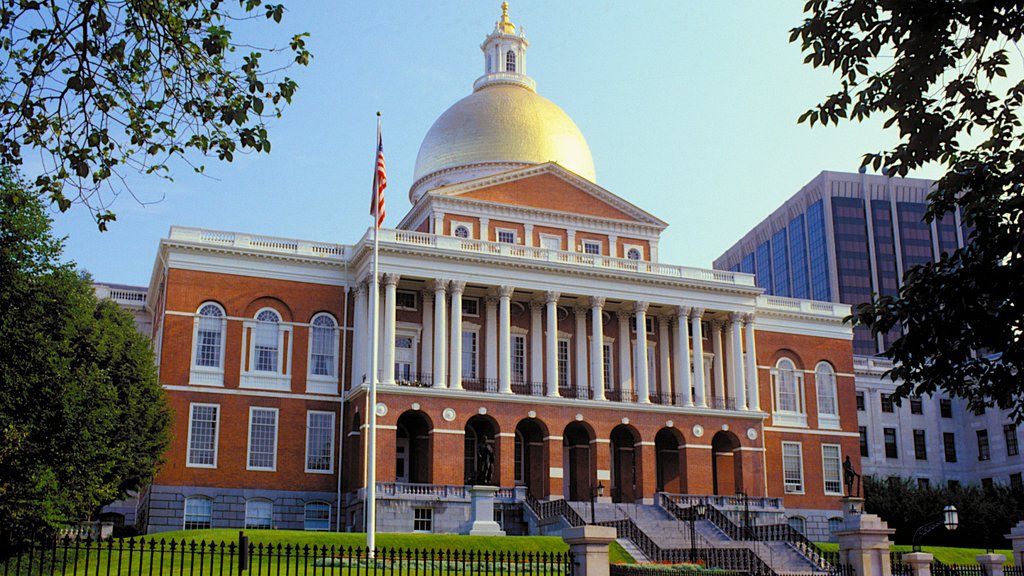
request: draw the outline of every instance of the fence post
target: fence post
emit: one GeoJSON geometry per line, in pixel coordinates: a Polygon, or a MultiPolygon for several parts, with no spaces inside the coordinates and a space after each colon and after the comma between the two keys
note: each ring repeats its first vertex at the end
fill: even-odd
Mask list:
{"type": "Polygon", "coordinates": [[[931,566],[934,558],[931,553],[919,552],[906,553],[902,555],[903,562],[910,566],[911,576],[931,576],[931,566]]]}
{"type": "Polygon", "coordinates": [[[1002,554],[987,553],[978,555],[976,557],[977,562],[984,568],[986,576],[1004,576],[1004,564],[1007,558],[1002,554]]]}
{"type": "Polygon", "coordinates": [[[238,544],[238,562],[239,574],[248,569],[249,567],[249,556],[248,552],[249,544],[249,539],[244,533],[244,531],[239,531],[238,544]]]}
{"type": "Polygon", "coordinates": [[[1017,566],[1024,565],[1024,521],[1021,521],[1011,529],[1011,533],[1004,536],[1011,541],[1014,561],[1017,566]]]}
{"type": "Polygon", "coordinates": [[[563,530],[562,535],[563,540],[568,544],[578,570],[574,576],[610,576],[609,557],[609,543],[616,539],[617,530],[613,527],[590,525],[585,526],[573,527],[563,530]]]}
{"type": "Polygon", "coordinates": [[[843,508],[843,528],[836,533],[839,542],[840,562],[852,566],[855,576],[889,576],[893,573],[889,554],[890,544],[889,536],[895,532],[878,515],[863,513],[863,498],[847,497],[841,500],[843,508]]]}

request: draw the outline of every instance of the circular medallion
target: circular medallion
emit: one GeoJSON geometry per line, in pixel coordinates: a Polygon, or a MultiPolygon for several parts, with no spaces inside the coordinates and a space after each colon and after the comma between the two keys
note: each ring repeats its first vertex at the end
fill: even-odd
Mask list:
{"type": "Polygon", "coordinates": [[[382,403],[377,403],[375,412],[378,417],[382,417],[386,416],[388,412],[388,408],[386,404],[382,403]]]}
{"type": "Polygon", "coordinates": [[[692,432],[695,437],[702,437],[704,434],[704,427],[699,424],[695,424],[692,429],[692,432]]]}
{"type": "Polygon", "coordinates": [[[528,410],[527,416],[530,418],[536,418],[536,412],[532,410],[530,410],[529,412],[528,410]]]}
{"type": "Polygon", "coordinates": [[[421,409],[421,407],[419,403],[414,402],[411,406],[412,409],[417,411],[421,409]]]}
{"type": "Polygon", "coordinates": [[[577,415],[576,413],[575,420],[578,421],[583,421],[584,419],[583,415],[579,413],[577,415]]]}
{"type": "Polygon", "coordinates": [[[758,436],[757,430],[754,428],[748,428],[747,432],[746,433],[747,437],[751,440],[756,440],[758,436]]]}
{"type": "Polygon", "coordinates": [[[482,415],[486,415],[487,413],[487,408],[482,406],[478,408],[478,414],[482,415]]]}
{"type": "Polygon", "coordinates": [[[628,417],[624,417],[621,419],[621,423],[624,425],[628,425],[630,421],[628,417]]]}
{"type": "Polygon", "coordinates": [[[721,429],[724,431],[728,431],[729,429],[729,425],[727,424],[722,424],[721,429]]]}
{"type": "Polygon", "coordinates": [[[453,421],[456,417],[456,411],[451,408],[445,408],[442,412],[442,417],[445,421],[449,422],[453,421]]]}
{"type": "Polygon", "coordinates": [[[665,426],[669,428],[673,428],[674,426],[674,421],[672,420],[667,420],[665,426]]]}

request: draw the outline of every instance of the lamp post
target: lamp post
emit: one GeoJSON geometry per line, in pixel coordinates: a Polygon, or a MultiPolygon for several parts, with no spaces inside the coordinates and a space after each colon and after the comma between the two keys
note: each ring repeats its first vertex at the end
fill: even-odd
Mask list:
{"type": "Polygon", "coordinates": [[[697,551],[695,537],[695,523],[697,519],[703,518],[706,511],[706,504],[702,501],[690,507],[689,521],[690,525],[691,549],[690,558],[691,562],[696,562],[697,551]]]}
{"type": "Polygon", "coordinates": [[[595,524],[595,502],[597,497],[603,497],[604,492],[604,488],[603,483],[599,482],[596,488],[591,487],[591,524],[595,524]]]}
{"type": "Polygon", "coordinates": [[[921,552],[920,539],[940,526],[950,531],[956,530],[958,526],[958,513],[956,509],[953,505],[946,505],[943,509],[942,516],[938,519],[923,525],[916,530],[913,537],[912,542],[913,552],[921,552]]]}

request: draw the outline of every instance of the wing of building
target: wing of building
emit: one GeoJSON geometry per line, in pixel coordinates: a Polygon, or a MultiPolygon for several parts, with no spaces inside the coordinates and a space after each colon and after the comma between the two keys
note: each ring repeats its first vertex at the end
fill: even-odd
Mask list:
{"type": "Polygon", "coordinates": [[[843,459],[859,462],[851,329],[841,321],[851,310],[841,303],[765,295],[751,274],[660,263],[657,248],[666,223],[599,184],[586,140],[565,112],[539,95],[526,70],[527,40],[505,13],[482,45],[485,69],[470,94],[440,115],[421,145],[410,197],[413,204],[396,229],[379,230],[380,294],[372,294],[373,231],[340,243],[270,237],[261,234],[175,227],[159,246],[146,303],[159,356],[160,376],[174,410],[174,437],[166,462],[140,503],[141,520],[150,532],[197,527],[263,527],[359,530],[363,526],[371,337],[379,332],[376,470],[379,530],[465,532],[471,515],[467,483],[498,485],[498,512],[507,533],[540,532],[543,502],[563,500],[584,516],[591,499],[605,520],[629,503],[665,517],[668,499],[686,506],[703,499],[730,515],[747,505],[769,522],[789,519],[813,538],[827,538],[828,525],[839,515],[843,459]],[[380,304],[379,325],[371,327],[374,296],[380,304]]]}

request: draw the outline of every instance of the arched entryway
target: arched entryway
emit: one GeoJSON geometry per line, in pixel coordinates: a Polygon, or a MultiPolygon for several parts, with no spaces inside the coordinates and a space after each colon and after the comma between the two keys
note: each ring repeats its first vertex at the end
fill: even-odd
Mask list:
{"type": "Polygon", "coordinates": [[[640,435],[633,427],[626,425],[618,425],[612,431],[610,437],[612,476],[612,482],[611,493],[613,502],[633,502],[641,497],[642,487],[640,464],[637,452],[637,447],[640,443],[640,435]]]}
{"type": "Polygon", "coordinates": [[[500,460],[497,440],[499,431],[496,421],[488,416],[478,415],[469,419],[464,430],[464,480],[466,485],[498,485],[500,479],[499,464],[500,460]]]}
{"type": "Polygon", "coordinates": [[[431,477],[431,437],[432,423],[426,415],[419,411],[406,411],[399,418],[397,424],[395,455],[395,481],[411,483],[430,483],[431,477]]]}
{"type": "Polygon", "coordinates": [[[712,471],[714,494],[719,495],[731,495],[743,491],[741,455],[739,451],[740,443],[737,437],[730,431],[719,431],[712,437],[712,471]]]}
{"type": "Polygon", "coordinates": [[[521,420],[516,426],[514,450],[515,483],[526,487],[528,494],[536,498],[546,497],[548,493],[548,453],[544,439],[548,435],[547,430],[542,422],[532,418],[521,420]]]}
{"type": "Polygon", "coordinates": [[[581,422],[571,422],[565,429],[563,433],[563,469],[565,473],[565,490],[564,497],[571,501],[590,501],[592,487],[595,483],[594,465],[597,461],[593,454],[593,443],[594,435],[589,426],[581,422]]]}
{"type": "Polygon", "coordinates": [[[686,478],[685,442],[681,433],[676,428],[662,428],[655,436],[657,490],[661,492],[676,493],[687,493],[686,478]]]}

